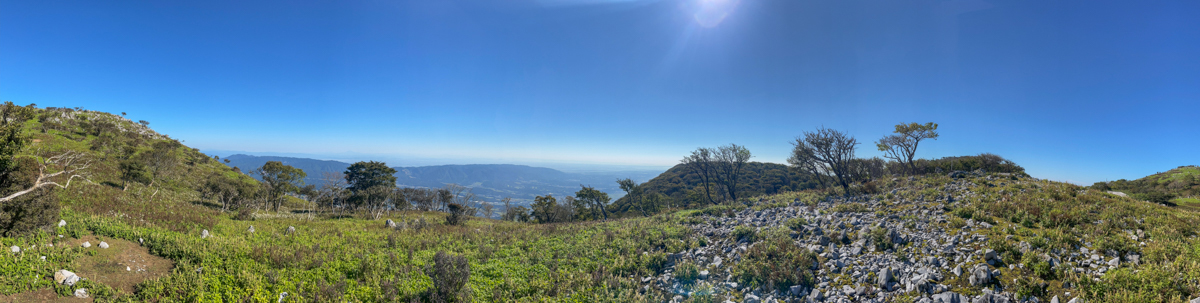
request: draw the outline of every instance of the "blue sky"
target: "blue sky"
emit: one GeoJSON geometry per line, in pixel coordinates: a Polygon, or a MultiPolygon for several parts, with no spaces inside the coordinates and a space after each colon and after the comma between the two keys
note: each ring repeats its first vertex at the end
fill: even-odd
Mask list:
{"type": "Polygon", "coordinates": [[[737,143],[749,147],[757,161],[784,162],[794,137],[820,126],[847,131],[863,142],[859,156],[879,156],[872,143],[900,122],[938,122],[943,138],[923,145],[917,156],[928,158],[989,152],[1015,160],[1036,177],[1081,183],[1139,177],[1200,160],[1200,1],[910,1],[756,0],[330,1],[4,1],[0,2],[0,100],[124,113],[199,149],[326,155],[373,155],[429,162],[538,162],[669,166],[696,147],[737,143]]]}

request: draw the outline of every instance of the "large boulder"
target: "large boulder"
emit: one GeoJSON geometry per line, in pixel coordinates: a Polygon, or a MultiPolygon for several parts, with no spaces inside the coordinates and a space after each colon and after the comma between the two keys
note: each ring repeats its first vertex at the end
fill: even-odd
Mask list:
{"type": "Polygon", "coordinates": [[[985,285],[991,283],[992,274],[988,270],[986,266],[980,265],[971,271],[970,275],[968,278],[970,285],[974,286],[978,286],[985,285]]]}
{"type": "Polygon", "coordinates": [[[878,276],[878,287],[887,291],[890,291],[889,284],[893,280],[891,269],[885,266],[878,276]]]}

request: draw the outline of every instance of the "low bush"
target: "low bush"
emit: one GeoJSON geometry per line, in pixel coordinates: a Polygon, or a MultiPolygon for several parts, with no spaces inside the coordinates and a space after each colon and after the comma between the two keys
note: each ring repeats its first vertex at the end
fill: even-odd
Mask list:
{"type": "Polygon", "coordinates": [[[772,237],[763,242],[756,244],[746,252],[745,259],[738,263],[734,271],[741,283],[752,288],[757,287],[786,291],[790,286],[799,285],[811,287],[815,281],[813,271],[814,267],[818,264],[816,254],[795,244],[789,237],[772,237]]]}
{"type": "Polygon", "coordinates": [[[733,231],[733,236],[740,241],[751,242],[757,241],[757,230],[754,228],[746,226],[736,226],[733,231]]]}
{"type": "Polygon", "coordinates": [[[695,264],[691,262],[684,262],[675,267],[674,277],[684,284],[691,284],[695,282],[699,277],[700,268],[695,264]]]}
{"type": "Polygon", "coordinates": [[[869,212],[869,209],[864,205],[860,203],[848,203],[836,205],[833,209],[834,212],[856,212],[860,213],[865,212],[869,212]]]}

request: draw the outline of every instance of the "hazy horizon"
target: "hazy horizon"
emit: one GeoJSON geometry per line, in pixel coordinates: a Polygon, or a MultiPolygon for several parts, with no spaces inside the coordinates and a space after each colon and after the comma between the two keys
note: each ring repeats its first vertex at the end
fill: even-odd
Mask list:
{"type": "Polygon", "coordinates": [[[1200,101],[1200,17],[1200,3],[1062,2],[965,0],[922,2],[678,0],[672,1],[412,1],[356,3],[230,2],[37,2],[1,0],[0,100],[121,113],[201,150],[234,150],[317,155],[362,154],[415,162],[472,161],[670,167],[695,148],[737,143],[754,153],[752,161],[784,163],[795,137],[822,126],[847,132],[859,139],[858,157],[880,156],[873,143],[902,122],[938,122],[941,139],[923,142],[916,156],[926,158],[994,153],[1020,164],[1034,177],[1083,184],[1106,180],[1133,179],[1197,162],[1200,101]]]}

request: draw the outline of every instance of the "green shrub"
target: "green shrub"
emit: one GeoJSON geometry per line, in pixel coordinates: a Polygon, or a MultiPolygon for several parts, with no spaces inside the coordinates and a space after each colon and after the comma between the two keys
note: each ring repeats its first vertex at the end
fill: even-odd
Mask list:
{"type": "Polygon", "coordinates": [[[870,231],[870,236],[875,246],[877,251],[885,251],[892,248],[894,244],[889,234],[889,230],[885,228],[875,228],[870,231]]]}
{"type": "Polygon", "coordinates": [[[949,227],[955,229],[960,229],[966,226],[966,221],[961,218],[953,217],[952,216],[948,222],[949,227]]]}
{"type": "Polygon", "coordinates": [[[757,230],[754,228],[746,226],[736,226],[733,231],[733,236],[740,241],[751,242],[757,241],[757,230]]]}
{"type": "Polygon", "coordinates": [[[442,251],[435,253],[432,264],[427,265],[426,274],[433,280],[433,286],[429,291],[429,297],[431,302],[469,302],[471,290],[467,285],[470,275],[470,265],[465,257],[452,255],[442,251]]]}
{"type": "Polygon", "coordinates": [[[746,253],[745,259],[738,263],[734,271],[740,282],[753,288],[761,286],[765,288],[783,291],[794,285],[813,286],[814,278],[812,269],[817,263],[817,255],[794,244],[790,238],[784,237],[773,237],[750,248],[746,253]]]}
{"type": "Polygon", "coordinates": [[[675,268],[674,276],[682,283],[685,284],[691,284],[695,282],[699,277],[700,268],[695,264],[691,262],[683,262],[675,268]]]}
{"type": "Polygon", "coordinates": [[[797,218],[788,219],[785,223],[788,228],[794,231],[799,231],[803,229],[803,226],[807,224],[807,219],[797,217],[797,218]]]}

